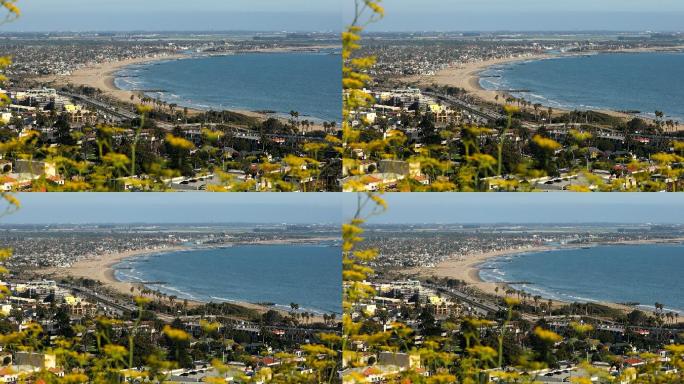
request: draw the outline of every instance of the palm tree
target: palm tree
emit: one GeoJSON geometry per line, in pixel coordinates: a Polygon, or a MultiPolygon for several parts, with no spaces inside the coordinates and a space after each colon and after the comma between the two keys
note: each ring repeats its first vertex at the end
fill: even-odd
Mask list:
{"type": "Polygon", "coordinates": [[[660,302],[655,302],[654,306],[656,310],[656,314],[661,313],[664,307],[663,304],[659,303],[660,302]]]}
{"type": "Polygon", "coordinates": [[[662,111],[657,110],[655,111],[656,121],[656,125],[659,127],[657,128],[662,128],[662,118],[664,117],[664,113],[662,111]]]}
{"type": "Polygon", "coordinates": [[[298,127],[299,125],[299,112],[292,110],[290,112],[290,116],[292,117],[293,125],[294,126],[298,127]]]}
{"type": "Polygon", "coordinates": [[[539,110],[542,106],[542,104],[538,103],[536,103],[532,106],[534,107],[535,115],[537,122],[539,119],[539,110]]]}

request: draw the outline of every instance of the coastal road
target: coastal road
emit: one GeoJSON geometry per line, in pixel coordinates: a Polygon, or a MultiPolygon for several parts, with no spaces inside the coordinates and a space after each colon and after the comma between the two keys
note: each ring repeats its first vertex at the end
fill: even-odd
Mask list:
{"type": "Polygon", "coordinates": [[[67,289],[79,294],[94,302],[101,304],[124,313],[131,313],[137,310],[137,307],[135,305],[131,304],[122,303],[115,299],[103,294],[84,287],[75,286],[67,284],[58,283],[57,285],[61,288],[67,289]]]}
{"type": "Polygon", "coordinates": [[[114,107],[109,104],[84,95],[77,94],[63,91],[56,91],[59,95],[70,98],[109,114],[123,120],[132,120],[138,117],[138,115],[132,112],[115,107],[114,107]]]}
{"type": "Polygon", "coordinates": [[[432,285],[424,283],[425,286],[432,289],[463,302],[464,302],[487,313],[495,313],[499,311],[506,309],[498,305],[481,300],[471,295],[469,295],[459,291],[439,286],[432,285]]]}
{"type": "Polygon", "coordinates": [[[503,119],[506,119],[506,116],[497,112],[483,108],[479,108],[476,106],[454,97],[442,94],[438,94],[433,92],[423,91],[423,94],[433,97],[439,100],[447,102],[482,118],[487,119],[491,121],[495,121],[503,119]]]}
{"type": "MultiPolygon", "coordinates": [[[[132,120],[139,117],[136,113],[113,106],[109,104],[84,95],[61,91],[57,92],[62,96],[67,97],[75,100],[122,120],[132,120]]],[[[322,142],[323,138],[309,137],[299,135],[265,134],[263,137],[276,140],[282,140],[290,142],[300,142],[304,141],[311,142],[322,142]]],[[[219,125],[221,124],[214,123],[170,124],[172,123],[156,121],[157,126],[162,129],[170,132],[174,127],[178,126],[182,129],[199,129],[202,127],[210,127],[219,125]]],[[[259,141],[263,138],[258,132],[240,127],[230,127],[231,132],[236,138],[253,141],[259,141]]]]}
{"type": "MultiPolygon", "coordinates": [[[[67,289],[84,297],[91,301],[121,312],[124,314],[130,314],[138,310],[137,306],[133,304],[123,303],[111,297],[84,287],[58,283],[59,288],[67,289]]],[[[262,326],[257,323],[236,319],[230,319],[229,323],[232,328],[236,330],[253,333],[260,333],[264,330],[271,331],[283,331],[287,333],[302,333],[310,335],[318,333],[324,330],[317,328],[296,327],[282,326],[262,326]]],[[[155,316],[160,320],[170,325],[177,317],[182,321],[199,321],[207,316],[176,316],[159,312],[155,312],[155,316]]]]}
{"type": "Polygon", "coordinates": [[[282,140],[292,142],[321,142],[325,140],[317,137],[309,137],[302,135],[270,134],[266,134],[262,135],[256,131],[241,127],[230,126],[225,124],[211,123],[192,123],[190,124],[182,124],[177,126],[184,130],[197,130],[198,135],[200,128],[221,126],[228,127],[228,132],[232,134],[234,138],[255,141],[259,141],[263,138],[277,140],[282,140]]]}
{"type": "MultiPolygon", "coordinates": [[[[460,291],[439,286],[432,285],[424,283],[425,286],[465,303],[487,314],[507,310],[507,308],[472,295],[467,294],[460,291]]],[[[539,318],[538,316],[522,313],[521,317],[526,320],[532,322],[536,322],[539,318]]]]}

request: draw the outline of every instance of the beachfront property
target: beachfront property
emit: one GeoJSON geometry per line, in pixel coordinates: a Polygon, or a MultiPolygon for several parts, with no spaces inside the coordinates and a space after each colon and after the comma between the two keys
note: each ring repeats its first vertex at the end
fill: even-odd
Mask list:
{"type": "MultiPolygon", "coordinates": [[[[161,182],[169,189],[201,191],[210,188],[224,188],[227,178],[231,181],[231,188],[250,188],[255,191],[273,189],[276,180],[284,180],[292,184],[294,190],[311,190],[335,188],[335,169],[337,162],[329,151],[324,151],[325,145],[316,150],[319,161],[314,164],[310,162],[294,163],[285,161],[286,154],[294,147],[310,143],[323,143],[320,135],[307,137],[293,134],[285,124],[274,120],[265,123],[274,130],[266,137],[245,127],[238,126],[228,127],[218,122],[205,125],[198,122],[196,117],[185,123],[179,123],[177,127],[169,123],[158,123],[164,129],[176,129],[176,134],[198,145],[203,143],[203,129],[212,129],[218,136],[228,129],[231,139],[216,150],[215,159],[207,159],[198,151],[191,151],[183,162],[187,163],[177,176],[164,178],[161,182]],[[264,170],[260,166],[264,161],[274,163],[272,169],[264,170]],[[207,168],[223,173],[223,179],[216,176],[207,168]],[[321,170],[329,176],[318,177],[321,170]],[[197,167],[202,162],[208,167],[197,167]]],[[[98,127],[106,125],[130,125],[131,121],[138,118],[135,113],[123,111],[97,96],[80,95],[76,90],[63,91],[52,88],[24,89],[13,88],[5,92],[12,102],[0,109],[2,128],[9,138],[19,139],[37,134],[43,143],[54,148],[77,145],[85,150],[77,157],[93,166],[97,164],[97,153],[98,127]]],[[[36,167],[19,167],[24,158],[16,151],[0,155],[15,171],[2,170],[0,187],[5,191],[27,191],[46,188],[59,189],[67,181],[78,182],[63,168],[58,172],[54,163],[36,160],[36,167]],[[33,172],[18,172],[19,168],[33,172]],[[42,171],[45,166],[50,171],[42,171]]],[[[164,134],[155,127],[147,127],[137,134],[139,145],[158,148],[164,152],[164,134]]],[[[124,190],[139,188],[137,181],[148,176],[141,173],[126,177],[114,177],[110,181],[115,189],[124,190]]],[[[118,133],[113,139],[119,146],[133,140],[136,134],[131,128],[118,133]]],[[[308,154],[299,149],[294,154],[304,157],[308,154]]],[[[247,120],[252,124],[258,120],[247,120]]]]}
{"type": "MultiPolygon", "coordinates": [[[[111,330],[114,340],[134,330],[139,335],[145,335],[149,347],[167,348],[159,321],[173,324],[198,340],[207,340],[198,319],[220,323],[217,331],[226,338],[232,337],[242,341],[224,346],[217,342],[212,345],[209,352],[204,348],[203,359],[188,359],[175,368],[167,368],[164,373],[174,382],[191,383],[206,378],[219,378],[226,383],[240,383],[246,377],[253,377],[261,374],[272,375],[272,370],[282,365],[293,365],[303,375],[313,374],[297,345],[305,338],[312,338],[314,331],[304,326],[284,325],[277,314],[269,314],[260,325],[235,316],[174,316],[157,308],[151,318],[138,324],[131,320],[131,314],[138,309],[119,297],[113,296],[97,287],[87,288],[70,283],[43,280],[33,281],[16,280],[0,283],[8,288],[9,296],[1,300],[2,325],[20,332],[39,326],[44,334],[52,340],[73,335],[72,326],[81,325],[85,344],[92,342],[88,336],[97,332],[97,326],[90,320],[103,316],[109,316],[119,320],[111,330]],[[217,369],[210,361],[213,355],[225,359],[226,369],[217,369]],[[286,352],[293,357],[284,357],[286,352]]],[[[9,349],[0,353],[0,380],[4,382],[16,382],[47,374],[62,377],[71,371],[65,368],[64,361],[52,352],[31,352],[9,349]]],[[[122,367],[121,373],[125,378],[130,372],[122,367]]],[[[84,349],[77,352],[86,353],[92,348],[84,349]]]]}
{"type": "MultiPolygon", "coordinates": [[[[505,323],[498,319],[498,314],[506,311],[506,305],[501,301],[482,297],[463,285],[448,285],[433,280],[429,283],[412,280],[376,280],[368,283],[377,295],[363,304],[357,304],[350,312],[352,317],[375,323],[385,331],[391,331],[393,326],[399,324],[410,327],[414,331],[407,342],[419,348],[424,339],[437,336],[444,340],[459,340],[465,337],[486,340],[505,332],[518,341],[530,339],[534,323],[541,324],[564,337],[553,344],[553,356],[546,367],[525,369],[507,365],[485,370],[483,374],[492,379],[502,372],[515,372],[524,376],[535,378],[535,382],[548,383],[560,383],[585,378],[597,383],[608,383],[609,378],[626,377],[624,384],[637,380],[637,370],[645,366],[646,360],[636,357],[659,344],[647,330],[655,327],[642,324],[619,325],[604,316],[583,316],[565,312],[563,308],[553,309],[549,306],[542,314],[531,308],[525,309],[525,298],[517,313],[517,319],[505,323]],[[571,331],[579,323],[596,330],[593,339],[579,349],[571,331]],[[481,327],[475,335],[471,333],[469,321],[477,324],[478,319],[488,319],[489,324],[481,327]],[[606,351],[610,351],[615,354],[603,361],[606,351]]],[[[421,365],[420,354],[375,351],[363,342],[356,342],[350,349],[363,357],[355,359],[357,366],[351,367],[343,360],[344,370],[340,372],[341,376],[360,375],[372,382],[386,383],[406,371],[427,376],[439,373],[434,367],[421,365]],[[366,365],[358,366],[358,361],[363,361],[366,365]]],[[[671,365],[672,353],[664,349],[658,349],[656,359],[664,365],[663,372],[677,373],[677,368],[671,365]]],[[[670,335],[678,329],[674,327],[665,332],[670,335]]],[[[464,352],[455,352],[460,356],[465,357],[464,352]]],[[[532,349],[539,348],[533,344],[532,349]]]]}
{"type": "MultiPolygon", "coordinates": [[[[386,140],[400,131],[414,153],[418,153],[429,144],[438,144],[458,151],[464,142],[463,132],[455,127],[492,126],[505,119],[502,114],[495,112],[483,112],[474,101],[465,101],[431,92],[426,96],[419,89],[406,88],[387,91],[367,91],[378,103],[364,111],[352,115],[352,126],[369,126],[381,133],[386,140]],[[425,143],[423,120],[419,121],[410,117],[417,114],[425,117],[434,129],[452,132],[449,138],[425,143]]],[[[620,149],[613,144],[588,147],[582,156],[577,156],[563,168],[555,168],[554,173],[535,177],[522,177],[512,174],[480,177],[489,190],[499,190],[505,182],[514,180],[541,191],[566,191],[582,186],[594,190],[600,189],[596,179],[601,180],[603,184],[618,183],[621,190],[637,190],[640,184],[648,182],[644,177],[654,182],[659,181],[669,189],[676,189],[677,177],[662,174],[676,172],[681,166],[680,162],[669,164],[666,171],[662,170],[658,162],[650,158],[650,153],[645,148],[659,142],[663,143],[677,138],[643,133],[630,137],[638,148],[620,149]],[[648,164],[645,168],[636,166],[632,163],[648,164]],[[607,163],[612,165],[607,169],[602,166],[607,163]]],[[[379,171],[378,163],[384,161],[368,153],[357,150],[352,153],[357,161],[354,165],[362,168],[351,172],[344,168],[341,185],[350,185],[350,180],[365,185],[365,190],[372,191],[381,189],[389,191],[397,190],[409,183],[428,187],[432,182],[450,180],[453,175],[437,176],[424,173],[418,161],[417,171],[396,173],[379,171]]],[[[536,128],[543,127],[550,137],[562,143],[578,130],[583,130],[607,142],[625,143],[628,138],[622,133],[610,128],[591,128],[583,123],[543,123],[536,128]]],[[[531,133],[511,130],[501,136],[506,140],[519,146],[524,146],[531,133]]],[[[495,129],[478,135],[479,145],[484,147],[501,138],[495,129]]],[[[571,148],[555,150],[554,157],[567,156],[571,148]]],[[[451,164],[457,169],[462,162],[454,160],[451,164]]],[[[674,152],[673,147],[665,145],[668,151],[674,152]]],[[[399,162],[407,160],[395,159],[399,162]]]]}

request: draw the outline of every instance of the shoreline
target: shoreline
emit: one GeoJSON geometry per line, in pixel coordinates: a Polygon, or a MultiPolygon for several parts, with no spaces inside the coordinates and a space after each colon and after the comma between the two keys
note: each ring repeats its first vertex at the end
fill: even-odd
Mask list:
{"type": "MultiPolygon", "coordinates": [[[[506,97],[512,94],[504,90],[488,90],[482,87],[480,83],[482,73],[494,66],[514,64],[518,62],[533,61],[582,56],[591,56],[601,54],[672,52],[680,52],[684,50],[684,46],[666,47],[613,50],[607,50],[592,52],[561,53],[555,54],[546,53],[540,54],[532,54],[503,58],[491,59],[464,63],[452,64],[432,75],[419,75],[404,77],[399,80],[416,84],[420,86],[428,86],[432,84],[457,87],[463,89],[469,94],[484,102],[504,106],[506,97]]],[[[634,118],[639,118],[653,124],[656,123],[654,119],[636,114],[629,113],[608,109],[588,109],[592,111],[627,120],[634,118]]],[[[574,109],[556,107],[542,103],[543,108],[553,108],[553,117],[573,111],[574,109]]],[[[683,126],[677,130],[684,130],[683,126]]]]}
{"type": "MultiPolygon", "coordinates": [[[[145,287],[156,290],[155,285],[150,285],[140,282],[122,281],[116,278],[116,265],[126,260],[133,259],[138,257],[164,253],[183,252],[204,249],[216,249],[244,245],[298,245],[315,244],[335,239],[324,237],[288,240],[268,240],[252,242],[238,242],[220,245],[200,246],[174,246],[149,249],[130,250],[122,252],[91,256],[76,262],[69,267],[52,267],[37,271],[39,274],[54,277],[66,277],[92,279],[100,282],[103,286],[123,295],[131,297],[139,294],[138,287],[145,287]]],[[[278,304],[272,305],[265,305],[238,300],[224,300],[216,303],[225,302],[256,311],[261,314],[265,313],[271,309],[286,314],[290,313],[287,309],[283,309],[284,305],[278,304]]],[[[210,301],[187,299],[189,308],[197,307],[215,301],[210,301]]],[[[315,312],[314,320],[323,322],[322,312],[312,309],[308,309],[315,312]]],[[[300,313],[308,308],[301,308],[300,313]]]]}
{"type": "MultiPolygon", "coordinates": [[[[145,94],[143,90],[125,90],[116,86],[116,74],[130,66],[160,62],[212,57],[229,56],[244,54],[269,53],[312,53],[327,49],[336,48],[333,46],[317,46],[313,47],[261,49],[222,53],[207,53],[203,54],[187,53],[179,53],[126,59],[88,65],[74,71],[69,75],[53,75],[41,78],[39,81],[55,85],[65,85],[86,86],[101,90],[103,94],[125,104],[136,105],[145,94]]],[[[264,121],[272,117],[285,122],[287,121],[286,113],[275,112],[271,113],[235,108],[222,109],[239,114],[264,121]]],[[[329,120],[313,116],[301,116],[313,120],[313,124],[309,126],[309,130],[324,130],[323,123],[329,120]]],[[[187,106],[188,115],[191,116],[207,112],[212,109],[202,109],[195,106],[187,106]]],[[[184,108],[185,106],[179,103],[179,107],[184,108]]],[[[170,110],[168,106],[164,109],[170,110]]]]}
{"type": "MultiPolygon", "coordinates": [[[[592,247],[608,245],[638,245],[684,243],[684,238],[673,238],[671,239],[635,240],[617,241],[605,241],[573,245],[556,245],[534,246],[512,249],[476,253],[445,260],[432,267],[418,267],[401,270],[400,273],[423,277],[432,276],[462,280],[468,285],[485,294],[500,297],[504,297],[503,293],[507,288],[511,287],[509,282],[488,282],[481,278],[480,273],[484,264],[488,261],[508,256],[513,256],[528,253],[534,253],[568,249],[574,249],[582,247],[592,247]]],[[[630,311],[641,306],[630,306],[622,304],[597,300],[593,303],[625,311],[630,311]]],[[[551,298],[541,295],[544,299],[553,301],[554,307],[570,304],[573,302],[551,298]]]]}
{"type": "Polygon", "coordinates": [[[114,266],[128,259],[158,253],[188,250],[190,248],[183,246],[172,246],[168,247],[150,248],[98,255],[87,256],[83,259],[76,262],[69,267],[52,267],[37,271],[41,274],[58,277],[66,277],[90,279],[101,282],[104,286],[113,290],[121,294],[132,296],[131,290],[143,284],[138,283],[128,282],[118,280],[115,276],[115,270],[114,266]]]}

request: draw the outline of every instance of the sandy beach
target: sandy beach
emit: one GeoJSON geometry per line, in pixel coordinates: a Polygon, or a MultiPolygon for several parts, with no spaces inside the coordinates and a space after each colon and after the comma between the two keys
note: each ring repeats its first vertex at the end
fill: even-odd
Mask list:
{"type": "MultiPolygon", "coordinates": [[[[596,52],[588,52],[557,54],[534,54],[504,58],[493,59],[474,62],[454,64],[430,76],[423,75],[404,77],[402,81],[420,86],[428,86],[432,84],[457,87],[463,89],[473,96],[485,102],[495,104],[504,105],[508,94],[505,90],[486,90],[480,84],[480,74],[490,67],[523,61],[540,60],[563,57],[592,55],[602,53],[640,53],[679,50],[684,49],[684,46],[666,48],[643,48],[596,52]]],[[[611,116],[629,120],[637,116],[617,111],[600,109],[595,111],[611,116]]],[[[571,111],[570,110],[553,107],[553,116],[557,116],[571,111]]],[[[638,116],[652,124],[655,124],[655,120],[638,116]]],[[[682,125],[679,130],[684,130],[682,125]]]]}
{"type": "MultiPolygon", "coordinates": [[[[460,280],[486,294],[503,296],[508,285],[503,282],[497,283],[484,281],[479,275],[481,266],[488,260],[506,256],[510,256],[523,253],[542,252],[565,248],[561,246],[536,246],[523,248],[502,250],[464,255],[457,255],[432,267],[421,267],[402,270],[402,274],[425,277],[435,276],[442,278],[451,278],[460,280]]],[[[582,244],[582,246],[615,245],[632,245],[670,243],[679,243],[684,242],[684,238],[636,240],[582,244]]],[[[609,302],[596,302],[599,304],[628,312],[634,309],[633,307],[609,302]]],[[[553,299],[554,306],[561,306],[569,303],[553,299]]],[[[576,248],[576,245],[566,248],[576,248]]]]}
{"type": "Polygon", "coordinates": [[[504,58],[500,58],[466,63],[455,64],[430,76],[423,75],[407,77],[402,80],[411,83],[416,83],[422,86],[427,86],[434,83],[441,85],[462,88],[472,95],[485,102],[501,104],[505,104],[506,92],[486,90],[480,86],[480,73],[492,66],[530,60],[539,60],[553,57],[552,55],[544,54],[538,54],[504,58]],[[498,101],[496,96],[499,96],[498,101]]]}
{"type": "MultiPolygon", "coordinates": [[[[77,70],[67,76],[51,76],[39,79],[43,82],[53,86],[66,85],[86,86],[99,89],[106,95],[120,102],[130,104],[139,104],[143,91],[131,91],[118,88],[115,84],[116,73],[128,66],[132,65],[150,63],[158,61],[179,60],[197,57],[191,54],[180,54],[163,55],[150,57],[134,58],[91,65],[77,70]]],[[[270,114],[241,109],[230,109],[230,111],[263,121],[274,116],[270,114]]],[[[279,48],[277,49],[266,49],[246,51],[241,53],[282,53],[303,51],[303,49],[279,48]]],[[[314,123],[307,128],[311,131],[325,129],[321,123],[314,123]]],[[[200,109],[187,107],[190,116],[206,112],[200,109]]],[[[326,46],[318,46],[316,47],[307,47],[307,50],[330,48],[326,46]]],[[[280,116],[276,117],[285,123],[287,119],[280,116]]],[[[219,56],[217,55],[203,55],[205,56],[219,56]]]]}
{"type": "MultiPolygon", "coordinates": [[[[171,246],[151,249],[134,250],[123,252],[93,256],[77,262],[67,268],[53,267],[38,271],[39,274],[52,277],[67,277],[91,279],[101,282],[104,286],[124,295],[138,295],[137,287],[142,287],[140,283],[120,281],[116,278],[114,266],[127,259],[163,252],[170,252],[185,251],[201,247],[171,246]]],[[[314,238],[289,240],[270,240],[230,244],[226,246],[249,244],[270,245],[297,244],[334,240],[323,236],[314,238]]],[[[284,314],[289,312],[278,308],[241,301],[231,300],[230,303],[262,313],[272,310],[276,310],[284,314]]],[[[205,304],[199,301],[188,300],[188,306],[192,308],[205,304]]],[[[323,316],[315,316],[312,320],[323,322],[323,316]]],[[[203,248],[218,248],[216,245],[203,248]]]]}
{"type": "MultiPolygon", "coordinates": [[[[131,59],[109,62],[90,66],[74,71],[70,76],[58,76],[47,79],[48,81],[63,85],[72,84],[70,85],[86,86],[99,89],[109,96],[121,102],[131,104],[139,104],[139,100],[143,95],[143,91],[131,91],[118,88],[115,84],[116,73],[128,66],[132,65],[149,63],[160,61],[188,59],[193,56],[186,54],[175,54],[169,55],[131,59]]],[[[265,115],[256,112],[244,110],[233,110],[233,112],[239,113],[251,117],[260,118],[264,118],[265,115]]],[[[204,112],[194,108],[188,108],[188,114],[192,116],[204,112]]]]}
{"type": "Polygon", "coordinates": [[[124,252],[107,254],[90,257],[75,263],[71,266],[67,268],[54,267],[39,271],[43,274],[58,277],[64,277],[85,278],[99,281],[108,287],[120,293],[127,295],[131,295],[131,289],[138,285],[128,282],[123,282],[116,279],[115,274],[114,266],[122,261],[126,259],[162,252],[168,252],[179,251],[189,249],[186,247],[177,246],[179,247],[165,247],[152,249],[132,250],[124,252]]]}
{"type": "Polygon", "coordinates": [[[68,76],[54,76],[46,78],[46,81],[61,85],[71,84],[76,85],[81,85],[99,89],[117,100],[127,103],[131,103],[131,96],[139,96],[140,92],[122,90],[116,87],[114,83],[116,73],[127,66],[165,60],[176,60],[190,57],[189,55],[183,54],[174,54],[172,55],[164,55],[149,57],[134,58],[91,65],[77,70],[68,76]]]}
{"type": "Polygon", "coordinates": [[[554,249],[554,247],[548,246],[537,246],[514,249],[509,249],[455,256],[438,264],[434,267],[427,268],[423,267],[413,268],[402,271],[404,273],[411,275],[445,277],[461,280],[485,293],[493,295],[497,294],[495,289],[499,286],[500,292],[504,292],[501,288],[506,287],[506,283],[500,283],[486,282],[479,277],[479,267],[488,260],[500,257],[531,252],[541,252],[554,249]]]}

